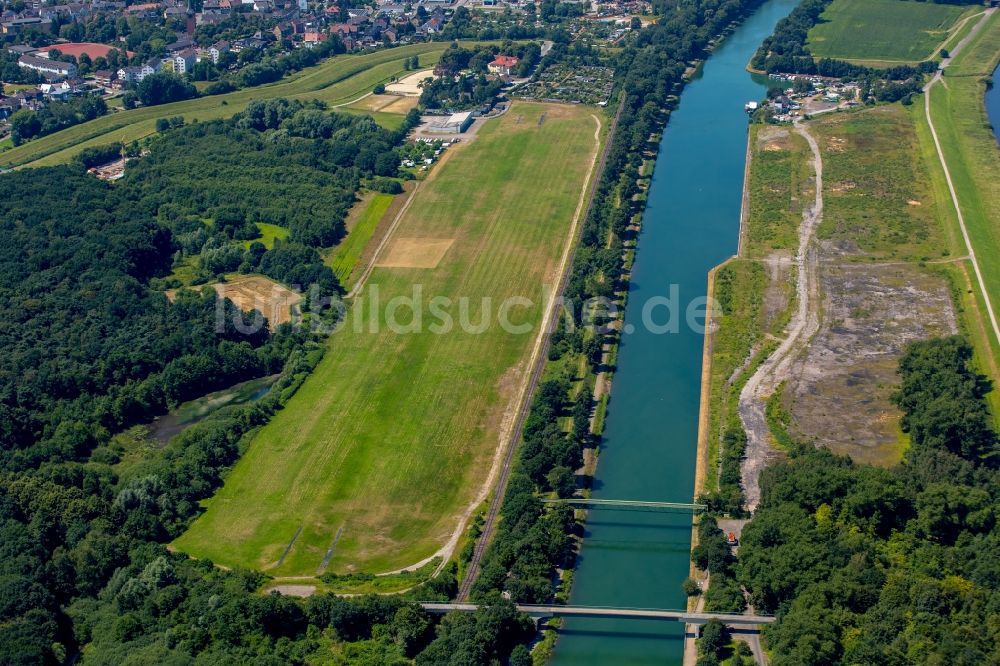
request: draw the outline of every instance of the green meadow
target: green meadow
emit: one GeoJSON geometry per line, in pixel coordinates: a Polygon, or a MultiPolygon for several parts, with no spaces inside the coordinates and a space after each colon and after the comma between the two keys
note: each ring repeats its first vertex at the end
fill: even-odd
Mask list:
{"type": "Polygon", "coordinates": [[[411,566],[438,551],[461,525],[465,512],[484,489],[506,425],[520,399],[541,320],[547,285],[555,285],[599,147],[597,111],[588,107],[518,103],[505,115],[484,125],[475,139],[452,149],[422,185],[340,329],[330,337],[326,356],[291,400],[255,437],[203,514],[174,544],[178,550],[228,566],[252,567],[277,576],[315,576],[320,573],[381,572],[411,566]],[[510,323],[528,325],[530,332],[507,332],[497,324],[501,303],[512,297],[527,298],[508,310],[510,323]],[[396,297],[411,297],[422,293],[421,326],[408,306],[391,313],[387,304],[396,297]],[[450,305],[438,302],[456,324],[446,332],[430,325],[443,321],[426,305],[434,296],[450,299],[450,305]],[[387,326],[390,315],[397,323],[414,325],[411,333],[387,326]]]}
{"type": "Polygon", "coordinates": [[[982,9],[912,0],[834,0],[823,14],[821,22],[809,31],[808,46],[814,57],[866,61],[873,65],[884,65],[919,62],[935,56],[941,44],[945,42],[959,18],[982,9]]]}

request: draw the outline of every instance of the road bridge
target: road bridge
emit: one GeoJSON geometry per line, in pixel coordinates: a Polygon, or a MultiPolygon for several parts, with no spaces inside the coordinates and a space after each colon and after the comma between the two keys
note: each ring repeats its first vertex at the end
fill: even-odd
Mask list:
{"type": "Polygon", "coordinates": [[[591,508],[620,509],[665,512],[683,512],[700,513],[707,508],[705,504],[630,500],[575,498],[566,498],[564,499],[542,499],[542,503],[553,504],[564,504],[580,508],[591,508]]]}
{"type": "MultiPolygon", "coordinates": [[[[731,626],[753,626],[775,622],[774,616],[727,613],[714,613],[653,609],[577,606],[517,604],[517,610],[536,619],[551,617],[580,617],[630,619],[654,619],[679,622],[689,624],[704,624],[713,619],[731,626]]],[[[474,612],[479,608],[479,604],[465,603],[420,602],[426,612],[434,614],[442,614],[453,611],[464,612],[474,612]]]]}

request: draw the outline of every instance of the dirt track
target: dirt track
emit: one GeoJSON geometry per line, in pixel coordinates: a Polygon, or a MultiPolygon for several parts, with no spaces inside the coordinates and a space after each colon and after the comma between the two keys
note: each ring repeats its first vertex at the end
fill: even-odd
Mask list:
{"type": "Polygon", "coordinates": [[[746,458],[741,469],[747,509],[754,512],[760,500],[759,475],[763,468],[779,454],[770,444],[765,412],[765,401],[788,376],[791,363],[800,347],[817,332],[819,325],[817,275],[817,257],[813,243],[815,232],[823,218],[823,164],[819,146],[805,124],[797,122],[794,128],[808,143],[813,154],[813,167],[815,175],[815,200],[813,205],[804,211],[799,231],[799,246],[795,261],[797,307],[788,326],[786,337],[743,387],[740,394],[738,411],[747,435],[746,458]]]}

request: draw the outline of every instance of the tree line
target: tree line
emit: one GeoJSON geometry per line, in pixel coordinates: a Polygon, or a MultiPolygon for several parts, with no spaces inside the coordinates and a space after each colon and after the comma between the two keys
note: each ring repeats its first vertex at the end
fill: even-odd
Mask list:
{"type": "MultiPolygon", "coordinates": [[[[587,216],[564,296],[577,305],[597,297],[613,298],[621,285],[623,241],[629,237],[631,223],[644,209],[644,200],[639,195],[638,177],[644,153],[654,147],[654,138],[666,122],[689,62],[705,55],[709,41],[733,22],[741,20],[760,4],[754,0],[670,0],[657,6],[664,16],[658,24],[640,30],[634,40],[613,60],[618,99],[624,99],[603,172],[596,188],[593,204],[587,216]]],[[[543,382],[536,391],[501,509],[501,517],[494,540],[483,557],[482,572],[473,589],[473,597],[487,601],[504,595],[518,602],[545,602],[553,599],[557,568],[572,566],[575,556],[575,536],[581,532],[570,509],[564,505],[544,506],[539,497],[551,492],[565,498],[577,489],[573,470],[581,466],[583,448],[593,445],[589,422],[593,398],[587,386],[571,399],[567,382],[557,379],[543,382]],[[557,425],[562,417],[570,417],[572,428],[566,433],[557,425]]],[[[572,354],[582,355],[594,371],[600,364],[606,319],[585,320],[582,309],[578,307],[560,323],[554,334],[548,357],[553,361],[572,354]]],[[[587,50],[559,49],[559,53],[590,61],[597,56],[587,50]]]]}

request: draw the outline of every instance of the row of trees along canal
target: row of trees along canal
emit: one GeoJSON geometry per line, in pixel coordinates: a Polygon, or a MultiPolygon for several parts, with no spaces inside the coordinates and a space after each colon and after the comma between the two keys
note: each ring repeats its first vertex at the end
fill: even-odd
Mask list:
{"type": "MultiPolygon", "coordinates": [[[[163,546],[183,530],[241,452],[243,436],[269,419],[319,358],[323,345],[289,330],[246,344],[214,332],[212,294],[193,294],[172,307],[149,284],[153,276],[165,272],[176,249],[200,233],[194,218],[210,217],[196,198],[181,201],[183,173],[213,173],[222,147],[226,156],[254,154],[256,161],[286,168],[291,155],[305,149],[304,165],[330,160],[329,170],[346,189],[357,188],[357,176],[377,176],[380,161],[360,150],[346,156],[329,134],[352,120],[324,121],[322,109],[289,109],[281,127],[300,127],[283,138],[251,111],[231,121],[170,130],[151,160],[178,182],[153,188],[157,175],[140,160],[127,178],[136,188],[105,185],[83,175],[81,165],[0,176],[6,220],[20,219],[3,246],[9,257],[0,297],[25,320],[2,341],[8,365],[0,403],[3,430],[0,519],[4,557],[0,562],[0,662],[9,663],[61,662],[86,645],[83,662],[226,660],[249,663],[262,659],[299,663],[344,641],[350,656],[384,662],[416,655],[418,663],[485,664],[499,657],[523,665],[531,629],[506,602],[475,614],[447,617],[437,626],[405,597],[349,600],[322,594],[305,601],[256,594],[264,578],[256,573],[224,571],[170,552],[163,546]],[[236,379],[283,369],[283,378],[262,401],[225,411],[185,431],[161,451],[110,448],[111,435],[159,399],[164,373],[203,368],[203,356],[236,379]],[[146,346],[108,332],[134,330],[162,333],[146,346]],[[25,203],[44,199],[51,203],[42,209],[25,203]],[[164,170],[175,159],[188,169],[164,170]],[[64,195],[49,201],[53,187],[64,195]]],[[[666,21],[639,31],[614,59],[624,104],[567,289],[574,300],[612,293],[621,270],[622,241],[642,202],[632,202],[643,152],[662,125],[688,63],[705,55],[710,39],[755,8],[757,0],[666,0],[655,4],[666,21]]],[[[564,508],[543,509],[536,494],[564,488],[565,470],[575,466],[588,439],[583,423],[590,402],[575,407],[577,426],[570,436],[544,426],[568,410],[566,386],[545,384],[539,390],[503,508],[502,530],[490,548],[476,597],[496,600],[504,589],[520,602],[549,599],[553,567],[570,563],[572,518],[564,508]]],[[[456,592],[453,569],[411,593],[409,598],[444,599],[456,592]]],[[[307,258],[314,258],[315,229],[290,220],[293,238],[273,258],[298,246],[307,258]]],[[[278,204],[259,191],[264,180],[248,189],[257,194],[246,202],[227,201],[220,186],[214,206],[247,205],[247,216],[278,204]]],[[[552,348],[555,355],[582,344],[575,334],[560,332],[552,348]]],[[[365,118],[349,129],[385,140],[365,118]]],[[[242,227],[223,231],[234,243],[242,227]]]]}
{"type": "MultiPolygon", "coordinates": [[[[635,41],[619,54],[615,78],[623,83],[617,93],[626,96],[604,170],[582,232],[582,237],[565,293],[566,301],[578,304],[595,297],[613,298],[621,287],[623,244],[629,237],[629,227],[645,207],[637,183],[643,157],[666,122],[683,84],[683,76],[690,63],[705,57],[711,41],[759,6],[758,0],[693,2],[671,1],[657,3],[658,13],[669,18],[642,30],[635,41]]],[[[473,588],[473,600],[494,600],[503,592],[517,602],[536,603],[551,600],[556,569],[574,565],[575,537],[580,532],[571,508],[563,505],[543,505],[538,495],[553,492],[563,497],[574,490],[572,471],[581,465],[583,448],[595,445],[587,424],[593,405],[590,391],[582,391],[571,401],[567,382],[550,379],[539,386],[524,428],[523,443],[505,493],[497,533],[484,558],[481,573],[473,588]],[[560,416],[572,415],[573,430],[566,434],[557,424],[560,416]]],[[[584,352],[593,370],[599,366],[603,340],[597,337],[584,341],[580,308],[573,308],[573,322],[562,321],[553,336],[549,357],[554,362],[564,354],[584,352]]]]}

